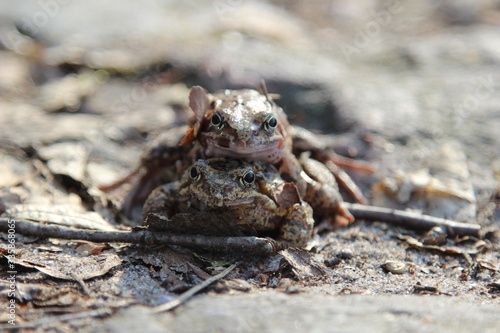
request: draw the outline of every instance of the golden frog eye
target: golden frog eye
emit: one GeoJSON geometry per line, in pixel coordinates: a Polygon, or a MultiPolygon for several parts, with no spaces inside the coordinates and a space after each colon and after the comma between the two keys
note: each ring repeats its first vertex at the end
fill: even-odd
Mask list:
{"type": "Polygon", "coordinates": [[[219,112],[215,112],[212,117],[211,119],[211,123],[215,128],[219,129],[219,130],[223,128],[224,124],[223,119],[220,113],[219,112]]]}
{"type": "Polygon", "coordinates": [[[249,170],[241,177],[240,181],[242,184],[243,185],[248,187],[252,185],[255,181],[255,175],[253,171],[249,170]]]}
{"type": "Polygon", "coordinates": [[[274,116],[270,115],[265,121],[263,125],[264,128],[267,132],[272,133],[277,126],[277,120],[274,116]]]}
{"type": "Polygon", "coordinates": [[[198,181],[201,177],[201,174],[199,170],[196,166],[193,166],[190,171],[190,176],[194,181],[198,181]]]}

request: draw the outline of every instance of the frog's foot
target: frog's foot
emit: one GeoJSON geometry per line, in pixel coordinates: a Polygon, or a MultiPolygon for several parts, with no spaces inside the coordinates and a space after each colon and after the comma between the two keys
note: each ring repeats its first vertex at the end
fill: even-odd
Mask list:
{"type": "Polygon", "coordinates": [[[360,189],[348,174],[336,164],[331,161],[327,161],[325,164],[326,166],[335,177],[339,185],[358,203],[367,205],[368,201],[360,189]]]}
{"type": "MultiPolygon", "coordinates": [[[[310,131],[297,126],[290,126],[289,132],[293,139],[293,151],[296,156],[301,156],[305,153],[313,159],[320,162],[328,167],[337,180],[340,186],[344,189],[353,197],[356,202],[366,204],[367,202],[361,191],[347,173],[343,169],[361,172],[367,174],[371,174],[375,172],[374,166],[367,162],[352,159],[339,155],[334,152],[333,147],[329,142],[328,137],[316,134],[310,131]]],[[[301,161],[305,160],[301,157],[301,161]]]]}
{"type": "Polygon", "coordinates": [[[340,202],[337,207],[337,218],[341,220],[343,225],[341,226],[344,226],[350,223],[354,222],[355,218],[354,217],[349,211],[345,206],[344,208],[343,202],[340,202]],[[346,221],[346,222],[344,221],[345,219],[346,221]]]}
{"type": "Polygon", "coordinates": [[[353,159],[337,154],[333,152],[328,152],[325,157],[326,157],[326,160],[322,162],[325,163],[329,160],[339,167],[346,170],[350,170],[364,173],[369,174],[373,174],[376,170],[375,166],[368,162],[353,159]]]}
{"type": "Polygon", "coordinates": [[[319,154],[313,154],[311,159],[309,153],[307,152],[302,154],[300,159],[307,173],[313,174],[313,178],[321,178],[317,180],[321,183],[333,183],[326,175],[321,175],[323,167],[314,161],[317,161],[326,166],[335,178],[337,183],[341,187],[358,203],[367,205],[368,201],[364,196],[360,189],[352,179],[339,165],[334,162],[334,156],[340,156],[330,152],[326,152],[319,154]],[[320,169],[320,172],[316,171],[320,169]]]}
{"type": "Polygon", "coordinates": [[[106,193],[110,192],[122,186],[127,183],[131,182],[134,177],[136,176],[140,169],[141,168],[136,168],[136,169],[124,177],[110,184],[101,186],[98,189],[106,193]]]}
{"type": "Polygon", "coordinates": [[[338,214],[351,222],[355,220],[351,213],[344,207],[342,198],[338,189],[337,181],[330,172],[329,168],[317,160],[309,158],[309,153],[303,153],[300,158],[300,162],[303,167],[303,171],[301,174],[301,179],[307,183],[307,189],[302,198],[313,207],[315,215],[323,217],[333,214],[338,214]]]}

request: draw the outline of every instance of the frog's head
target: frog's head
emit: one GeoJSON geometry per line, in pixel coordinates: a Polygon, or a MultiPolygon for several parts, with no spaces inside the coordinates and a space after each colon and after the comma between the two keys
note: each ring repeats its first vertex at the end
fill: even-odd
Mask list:
{"type": "Polygon", "coordinates": [[[256,169],[249,163],[239,160],[235,160],[220,158],[214,158],[206,160],[198,160],[186,171],[180,185],[180,195],[186,195],[203,206],[208,207],[229,207],[233,206],[251,204],[266,197],[261,191],[257,178],[261,177],[256,169]]]}
{"type": "Polygon", "coordinates": [[[192,142],[196,137],[204,147],[207,156],[241,158],[276,163],[280,161],[287,148],[287,133],[288,122],[282,109],[275,104],[270,95],[262,94],[255,90],[250,89],[238,90],[227,90],[213,95],[207,94],[202,87],[193,87],[190,94],[190,106],[195,114],[195,124],[182,143],[192,142]]]}

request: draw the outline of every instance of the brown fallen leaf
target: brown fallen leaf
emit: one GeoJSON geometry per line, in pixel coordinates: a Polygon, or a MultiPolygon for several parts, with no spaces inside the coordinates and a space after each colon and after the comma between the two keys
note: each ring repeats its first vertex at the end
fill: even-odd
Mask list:
{"type": "Polygon", "coordinates": [[[294,273],[299,279],[310,277],[325,275],[325,267],[320,263],[307,251],[303,249],[293,248],[289,248],[279,252],[284,258],[292,267],[294,273]]]}
{"type": "Polygon", "coordinates": [[[166,266],[165,266],[161,268],[160,273],[160,278],[162,278],[161,286],[169,291],[177,293],[178,292],[183,292],[189,289],[189,285],[184,281],[180,280],[175,273],[166,266]]]}
{"type": "Polygon", "coordinates": [[[80,282],[86,280],[106,274],[113,268],[121,264],[122,260],[114,253],[102,253],[96,256],[86,256],[84,257],[68,253],[56,253],[58,254],[40,252],[36,254],[25,254],[20,258],[10,258],[10,261],[17,265],[29,268],[33,268],[52,277],[62,279],[80,282]]]}
{"type": "Polygon", "coordinates": [[[15,220],[26,220],[42,222],[59,225],[68,226],[72,226],[85,229],[90,229],[108,231],[118,230],[107,221],[97,212],[87,212],[80,207],[69,205],[54,205],[50,206],[44,205],[26,205],[20,204],[9,207],[3,215],[5,215],[15,220]]]}
{"type": "Polygon", "coordinates": [[[281,208],[282,207],[288,209],[297,203],[301,203],[300,195],[296,186],[292,183],[282,183],[273,189],[275,196],[275,198],[281,208]]]}
{"type": "Polygon", "coordinates": [[[435,250],[443,253],[450,254],[473,255],[481,252],[482,246],[478,241],[472,248],[465,249],[467,248],[462,248],[455,246],[447,246],[427,245],[410,236],[398,235],[397,238],[406,242],[413,247],[418,249],[422,249],[435,250]]]}
{"type": "Polygon", "coordinates": [[[476,220],[477,203],[471,178],[467,157],[460,145],[453,143],[445,143],[438,150],[430,151],[426,157],[427,167],[416,170],[406,171],[398,170],[394,176],[384,178],[377,184],[373,185],[372,198],[372,204],[376,206],[387,207],[395,209],[414,209],[419,210],[424,207],[423,214],[450,219],[456,219],[460,221],[476,220]]]}
{"type": "Polygon", "coordinates": [[[483,270],[489,270],[493,272],[497,272],[499,269],[499,267],[493,263],[489,261],[483,260],[477,260],[478,268],[479,268],[483,270]]]}

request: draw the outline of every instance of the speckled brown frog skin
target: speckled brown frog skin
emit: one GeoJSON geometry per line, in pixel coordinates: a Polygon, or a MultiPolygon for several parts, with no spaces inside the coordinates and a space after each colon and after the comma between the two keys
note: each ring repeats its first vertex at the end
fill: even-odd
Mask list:
{"type": "Polygon", "coordinates": [[[294,184],[283,181],[273,166],[260,162],[250,163],[243,160],[214,158],[205,160],[199,159],[187,170],[180,181],[161,186],[151,193],[144,207],[144,223],[151,228],[188,233],[208,233],[202,230],[187,230],[182,226],[164,227],[167,225],[172,226],[172,220],[179,214],[183,214],[184,222],[187,213],[197,220],[201,216],[211,216],[208,222],[218,224],[217,229],[225,229],[253,230],[258,235],[276,234],[276,249],[294,246],[303,246],[311,236],[314,223],[311,206],[302,201],[294,184]]]}

